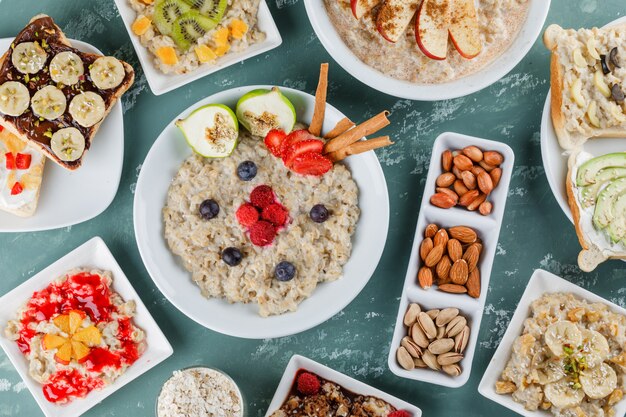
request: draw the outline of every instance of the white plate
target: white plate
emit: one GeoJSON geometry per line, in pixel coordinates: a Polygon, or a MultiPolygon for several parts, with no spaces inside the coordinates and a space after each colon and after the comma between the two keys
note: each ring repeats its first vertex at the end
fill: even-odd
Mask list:
{"type": "Polygon", "coordinates": [[[282,39],[265,0],[261,0],[259,7],[257,25],[259,29],[266,34],[266,39],[249,47],[243,51],[226,54],[218,59],[215,65],[207,65],[201,66],[195,70],[185,74],[165,74],[156,68],[153,62],[155,58],[153,54],[141,44],[140,40],[132,31],[131,27],[136,17],[136,13],[132,8],[128,0],[115,0],[118,9],[142,67],[151,90],[157,96],[168,92],[232,65],[236,64],[246,59],[256,56],[273,49],[281,45],[282,39]]]}
{"type": "Polygon", "coordinates": [[[496,82],[510,72],[525,56],[531,48],[541,31],[549,10],[551,0],[531,0],[528,16],[520,32],[509,48],[490,64],[476,73],[453,81],[436,84],[418,84],[400,80],[387,76],[361,61],[346,45],[330,20],[325,8],[323,0],[304,0],[307,13],[313,27],[322,44],[331,56],[348,72],[357,79],[370,87],[390,95],[413,100],[436,101],[461,97],[481,90],[496,82]]]}
{"type": "MultiPolygon", "coordinates": [[[[85,154],[82,167],[75,171],[69,171],[59,166],[50,159],[46,161],[38,206],[34,216],[27,218],[22,218],[0,210],[0,232],[32,232],[60,228],[80,223],[91,219],[102,213],[112,202],[117,192],[122,172],[124,145],[124,132],[122,106],[118,101],[102,124],[92,142],[90,150],[85,154]]],[[[102,54],[98,49],[86,43],[75,40],[70,40],[73,46],[83,52],[102,54]]],[[[0,39],[0,51],[8,50],[14,38],[0,39]]]]}
{"type": "MultiPolygon", "coordinates": [[[[570,153],[563,150],[559,145],[557,136],[553,126],[551,115],[551,106],[550,93],[549,91],[545,104],[542,117],[541,134],[541,150],[544,169],[553,194],[561,208],[568,218],[573,222],[571,210],[569,206],[566,191],[566,179],[568,171],[568,160],[570,153]]],[[[587,141],[583,147],[585,151],[597,156],[618,151],[623,152],[626,147],[626,136],[622,139],[618,138],[604,139],[595,139],[587,141]]],[[[626,16],[611,22],[608,26],[613,26],[626,22],[626,16]]]]}
{"type": "Polygon", "coordinates": [[[503,218],[514,162],[514,153],[508,145],[498,142],[448,132],[441,135],[435,140],[410,259],[406,276],[397,319],[388,359],[388,366],[393,373],[401,377],[454,388],[464,385],[469,379],[485,303],[488,291],[491,271],[494,259],[503,218]],[[416,369],[409,372],[398,365],[396,357],[396,351],[403,337],[407,335],[407,329],[402,322],[408,305],[413,302],[417,303],[425,310],[456,307],[466,319],[471,330],[470,338],[460,365],[464,371],[457,377],[452,377],[442,372],[436,372],[429,369],[416,369]],[[415,280],[421,261],[419,257],[419,247],[423,239],[425,227],[430,223],[434,223],[441,227],[468,226],[474,229],[483,242],[483,248],[478,265],[481,276],[481,295],[477,300],[464,294],[450,294],[437,290],[435,286],[428,290],[422,289],[415,280]],[[488,198],[493,204],[493,211],[488,217],[459,207],[444,209],[433,206],[429,200],[435,190],[435,181],[442,172],[441,155],[444,150],[460,149],[474,144],[484,151],[491,150],[500,152],[504,157],[500,182],[488,198]]]}
{"type": "MultiPolygon", "coordinates": [[[[528,417],[552,417],[551,413],[547,411],[528,411],[520,404],[514,401],[511,395],[500,395],[495,392],[495,385],[510,358],[512,346],[516,338],[522,334],[525,319],[529,316],[531,303],[546,293],[552,293],[561,292],[572,293],[581,298],[593,303],[599,302],[605,304],[614,312],[626,316],[626,310],[574,284],[546,271],[538,269],[533,274],[518,304],[515,312],[503,337],[483,376],[478,388],[479,393],[485,397],[521,415],[528,417]]],[[[615,407],[615,416],[624,416],[626,412],[626,401],[620,401],[615,407]]]]}
{"type": "Polygon", "coordinates": [[[0,326],[3,330],[9,320],[14,319],[16,311],[31,297],[34,292],[42,289],[69,270],[81,267],[112,271],[113,288],[125,301],[134,300],[136,304],[136,316],[132,319],[136,325],[145,331],[147,347],[143,355],[122,375],[112,384],[101,390],[93,391],[83,398],[74,400],[66,405],[58,405],[48,402],[43,395],[42,386],[29,376],[28,363],[15,342],[0,335],[0,345],[8,356],[43,412],[48,417],[76,417],[91,409],[113,393],[166,359],[173,353],[172,348],[116,261],[101,237],[96,236],[44,269],[22,284],[0,298],[0,326]]]}
{"type": "Polygon", "coordinates": [[[301,369],[309,371],[331,382],[335,382],[344,388],[358,395],[373,396],[382,399],[396,408],[395,409],[408,411],[412,417],[420,417],[422,414],[421,410],[415,406],[383,392],[355,379],[334,370],[305,357],[298,355],[294,355],[289,362],[278,386],[274,396],[264,417],[269,417],[275,411],[279,409],[290,393],[297,372],[301,369]]]}
{"type": "MultiPolygon", "coordinates": [[[[222,333],[239,337],[256,339],[280,337],[301,332],[324,322],[349,304],[360,292],[374,272],[384,249],[389,224],[389,205],[387,188],[384,175],[375,153],[371,151],[360,155],[352,156],[345,161],[359,187],[359,205],[361,213],[353,240],[352,256],[344,268],[344,277],[334,282],[321,284],[315,290],[311,297],[300,304],[297,312],[264,318],[258,317],[256,304],[230,304],[225,300],[204,298],[188,272],[182,266],[179,259],[171,253],[164,238],[162,212],[170,183],[184,160],[192,154],[181,133],[171,122],[155,142],[144,162],[137,183],[134,204],[134,224],[137,243],[145,266],[158,288],[178,309],[203,326],[222,333]]],[[[186,117],[192,110],[208,103],[223,103],[234,109],[237,101],[246,92],[258,88],[271,88],[271,86],[247,86],[224,91],[209,97],[191,106],[175,119],[186,117]]],[[[299,121],[310,122],[313,112],[314,96],[285,87],[280,87],[282,92],[294,103],[299,121]]],[[[324,131],[329,131],[344,115],[331,105],[327,105],[324,131]]]]}

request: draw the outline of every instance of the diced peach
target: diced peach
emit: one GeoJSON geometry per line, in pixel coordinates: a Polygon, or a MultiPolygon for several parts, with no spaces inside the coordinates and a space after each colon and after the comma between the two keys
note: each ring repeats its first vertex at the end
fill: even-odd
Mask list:
{"type": "Polygon", "coordinates": [[[212,49],[205,45],[199,45],[195,47],[195,52],[200,62],[203,63],[209,62],[214,60],[218,57],[212,49]]]}
{"type": "Polygon", "coordinates": [[[75,333],[72,338],[73,341],[81,342],[89,346],[94,346],[100,344],[101,338],[101,333],[96,327],[92,325],[75,333]]]}
{"type": "Polygon", "coordinates": [[[7,152],[17,153],[21,152],[26,147],[26,143],[14,135],[8,132],[2,133],[2,138],[7,148],[7,152]]]}
{"type": "Polygon", "coordinates": [[[42,340],[42,346],[44,350],[49,350],[58,348],[66,343],[67,339],[61,336],[53,334],[45,334],[42,340]]]}
{"type": "Polygon", "coordinates": [[[20,179],[20,181],[26,190],[33,190],[37,188],[41,183],[41,177],[40,177],[26,173],[28,174],[23,174],[20,179]]]}
{"type": "Polygon", "coordinates": [[[68,341],[59,347],[57,352],[55,355],[55,360],[60,363],[66,365],[70,363],[72,355],[72,346],[71,342],[68,341]]]}
{"type": "Polygon", "coordinates": [[[78,330],[82,323],[85,317],[85,313],[82,312],[78,310],[71,310],[68,315],[69,317],[69,333],[73,334],[74,333],[78,330]]]}
{"type": "Polygon", "coordinates": [[[218,56],[222,56],[226,54],[230,49],[230,45],[229,44],[225,44],[227,45],[220,46],[215,49],[215,54],[218,56]]]}
{"type": "Polygon", "coordinates": [[[70,333],[69,316],[65,314],[61,315],[60,315],[53,319],[53,323],[62,331],[66,333],[70,333]]]}
{"type": "Polygon", "coordinates": [[[178,62],[178,58],[176,52],[174,48],[170,46],[161,47],[156,50],[156,54],[161,61],[166,65],[176,65],[178,62]]]}
{"type": "Polygon", "coordinates": [[[145,34],[150,27],[151,25],[151,20],[145,16],[141,16],[135,20],[131,27],[134,34],[138,36],[145,34]]]}
{"type": "Polygon", "coordinates": [[[241,39],[247,33],[248,29],[248,25],[243,21],[239,19],[235,19],[231,22],[230,26],[231,36],[235,39],[241,39]]]}
{"type": "Polygon", "coordinates": [[[78,361],[80,361],[85,358],[86,358],[90,351],[90,348],[88,347],[84,344],[73,340],[71,343],[72,349],[72,357],[78,361]]]}
{"type": "Polygon", "coordinates": [[[224,27],[219,29],[214,33],[214,35],[213,40],[217,47],[222,47],[226,45],[228,45],[229,36],[230,32],[228,28],[224,27]]]}

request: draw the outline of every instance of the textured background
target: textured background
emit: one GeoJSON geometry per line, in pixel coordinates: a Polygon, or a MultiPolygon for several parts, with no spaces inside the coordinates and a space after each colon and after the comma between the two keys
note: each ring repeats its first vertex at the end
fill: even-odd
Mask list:
{"type": "MultiPolygon", "coordinates": [[[[173,308],[153,284],[141,262],[133,234],[132,205],[136,179],[149,148],[168,121],[197,100],[229,87],[253,84],[283,85],[314,93],[320,61],[333,62],[316,37],[308,21],[302,0],[267,0],[285,42],[279,48],[157,98],[149,90],[130,41],[112,0],[0,0],[0,37],[13,37],[34,14],[42,12],[52,15],[70,38],[80,39],[131,63],[137,71],[137,82],[124,97],[125,125],[125,160],[121,184],[115,200],[101,216],[82,224],[49,232],[0,235],[0,291],[2,295],[95,234],[104,239],[176,350],[172,358],[115,393],[86,416],[152,416],[159,388],[174,369],[203,363],[223,369],[236,379],[244,393],[251,416],[263,416],[289,358],[295,353],[306,355],[419,406],[428,417],[485,415],[488,411],[503,416],[516,415],[478,395],[477,384],[503,334],[533,269],[544,268],[626,307],[626,263],[608,262],[589,275],[581,273],[575,264],[579,248],[574,231],[552,196],[542,166],[539,142],[541,112],[549,86],[548,53],[538,41],[525,59],[505,78],[481,92],[465,98],[433,103],[412,102],[387,96],[361,84],[335,64],[331,65],[329,101],[353,120],[363,120],[384,108],[391,109],[393,125],[388,129],[398,144],[378,154],[388,181],[392,216],[386,249],[378,269],[357,300],[326,323],[300,335],[265,341],[238,340],[204,329],[173,308]],[[433,140],[446,130],[507,142],[516,151],[516,162],[471,378],[465,386],[454,390],[401,379],[388,372],[386,361],[401,289],[409,256],[433,140]]],[[[557,23],[566,27],[601,26],[625,14],[624,0],[553,0],[547,23],[557,23]]],[[[0,416],[41,416],[40,410],[5,355],[0,352],[0,416]]]]}

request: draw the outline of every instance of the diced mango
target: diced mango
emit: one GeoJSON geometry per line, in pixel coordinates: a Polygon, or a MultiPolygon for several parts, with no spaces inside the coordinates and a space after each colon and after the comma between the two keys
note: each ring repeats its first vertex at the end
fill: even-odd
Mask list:
{"type": "Polygon", "coordinates": [[[176,52],[174,48],[170,46],[162,47],[157,49],[156,54],[159,59],[166,65],[176,65],[178,62],[178,58],[176,52]]]}
{"type": "Polygon", "coordinates": [[[214,42],[218,48],[223,46],[228,45],[229,36],[230,32],[228,28],[224,27],[219,29],[214,33],[213,40],[214,42]]]}
{"type": "Polygon", "coordinates": [[[239,19],[235,19],[231,22],[230,26],[231,36],[235,39],[241,39],[247,33],[248,29],[248,25],[243,21],[239,19]]]}
{"type": "Polygon", "coordinates": [[[151,20],[148,18],[144,16],[139,16],[134,22],[131,27],[134,34],[138,36],[145,34],[150,27],[151,25],[151,20]]]}
{"type": "Polygon", "coordinates": [[[225,44],[227,45],[220,46],[215,49],[215,54],[220,57],[226,54],[230,49],[230,45],[229,44],[225,44]]]}
{"type": "Polygon", "coordinates": [[[89,346],[95,346],[100,344],[101,338],[101,333],[96,327],[92,325],[75,333],[71,340],[81,342],[89,346]]]}
{"type": "Polygon", "coordinates": [[[55,355],[55,359],[59,362],[63,364],[69,364],[71,360],[72,354],[72,346],[71,342],[68,341],[64,343],[66,344],[61,345],[55,355]]]}
{"type": "Polygon", "coordinates": [[[61,336],[53,334],[45,334],[43,338],[42,339],[42,346],[44,350],[56,349],[66,343],[67,339],[61,336]]]}
{"type": "Polygon", "coordinates": [[[207,46],[205,45],[199,45],[195,47],[195,52],[200,62],[203,63],[209,62],[215,60],[217,57],[216,53],[207,46]]]}

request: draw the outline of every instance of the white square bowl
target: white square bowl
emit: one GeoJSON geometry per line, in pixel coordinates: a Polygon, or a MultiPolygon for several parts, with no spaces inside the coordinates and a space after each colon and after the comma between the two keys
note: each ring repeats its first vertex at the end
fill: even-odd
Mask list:
{"type": "MultiPolygon", "coordinates": [[[[511,395],[500,395],[495,392],[495,385],[510,358],[512,346],[516,338],[522,334],[524,321],[529,316],[531,303],[546,293],[571,293],[592,303],[602,303],[606,305],[614,312],[626,316],[626,309],[625,309],[549,272],[538,269],[533,274],[518,304],[515,312],[503,337],[483,376],[478,388],[479,393],[485,397],[521,415],[528,417],[552,417],[551,413],[542,410],[532,411],[527,410],[520,404],[514,401],[511,395]]],[[[615,416],[626,416],[626,401],[621,401],[615,405],[615,416]]]]}
{"type": "Polygon", "coordinates": [[[251,45],[245,50],[226,54],[218,59],[214,65],[203,65],[187,74],[165,74],[155,67],[153,62],[154,56],[147,48],[142,45],[139,39],[132,31],[131,27],[136,17],[136,13],[127,0],[114,0],[140,62],[151,90],[156,95],[161,95],[239,62],[271,50],[281,45],[282,39],[265,0],[260,0],[257,22],[258,29],[266,34],[266,40],[251,45]]]}
{"type": "Polygon", "coordinates": [[[269,417],[274,412],[279,409],[287,398],[292,388],[296,374],[301,369],[309,371],[327,380],[338,384],[347,390],[359,395],[371,396],[379,398],[394,406],[396,409],[408,411],[412,417],[421,417],[422,413],[420,409],[415,406],[390,395],[348,376],[300,355],[294,355],[290,360],[267,411],[264,417],[269,417]]]}
{"type": "Polygon", "coordinates": [[[393,337],[388,358],[388,366],[395,375],[405,378],[455,388],[463,386],[469,379],[489,285],[490,277],[502,223],[515,157],[512,149],[504,143],[453,133],[447,132],[442,134],[435,140],[411,254],[406,276],[393,337]],[[464,371],[457,378],[429,369],[404,370],[397,362],[396,351],[407,331],[403,323],[403,318],[409,303],[418,303],[424,310],[456,307],[467,320],[471,330],[469,340],[460,365],[464,371]],[[417,283],[416,279],[420,263],[419,250],[425,228],[430,223],[435,223],[441,227],[468,226],[476,231],[484,246],[478,265],[481,273],[481,296],[476,300],[464,294],[450,294],[439,291],[434,287],[424,291],[417,283]],[[437,177],[442,173],[441,158],[442,152],[447,149],[461,149],[472,144],[483,150],[499,151],[504,157],[501,180],[488,199],[493,203],[493,212],[487,216],[458,207],[447,209],[438,208],[430,203],[430,198],[435,192],[437,177]]]}
{"type": "Polygon", "coordinates": [[[132,319],[138,327],[145,331],[147,347],[143,355],[116,380],[110,385],[101,390],[93,391],[83,398],[78,398],[65,405],[59,405],[48,402],[43,395],[42,386],[29,376],[28,363],[15,342],[0,335],[0,345],[18,372],[43,412],[48,417],[76,417],[86,412],[125,385],[166,359],[173,353],[173,349],[128,280],[101,237],[95,237],[44,269],[22,284],[0,298],[0,327],[3,331],[9,320],[14,319],[15,312],[32,296],[33,292],[43,289],[51,282],[72,268],[83,267],[111,271],[113,279],[112,287],[125,301],[134,300],[136,304],[136,316],[132,319]]]}

